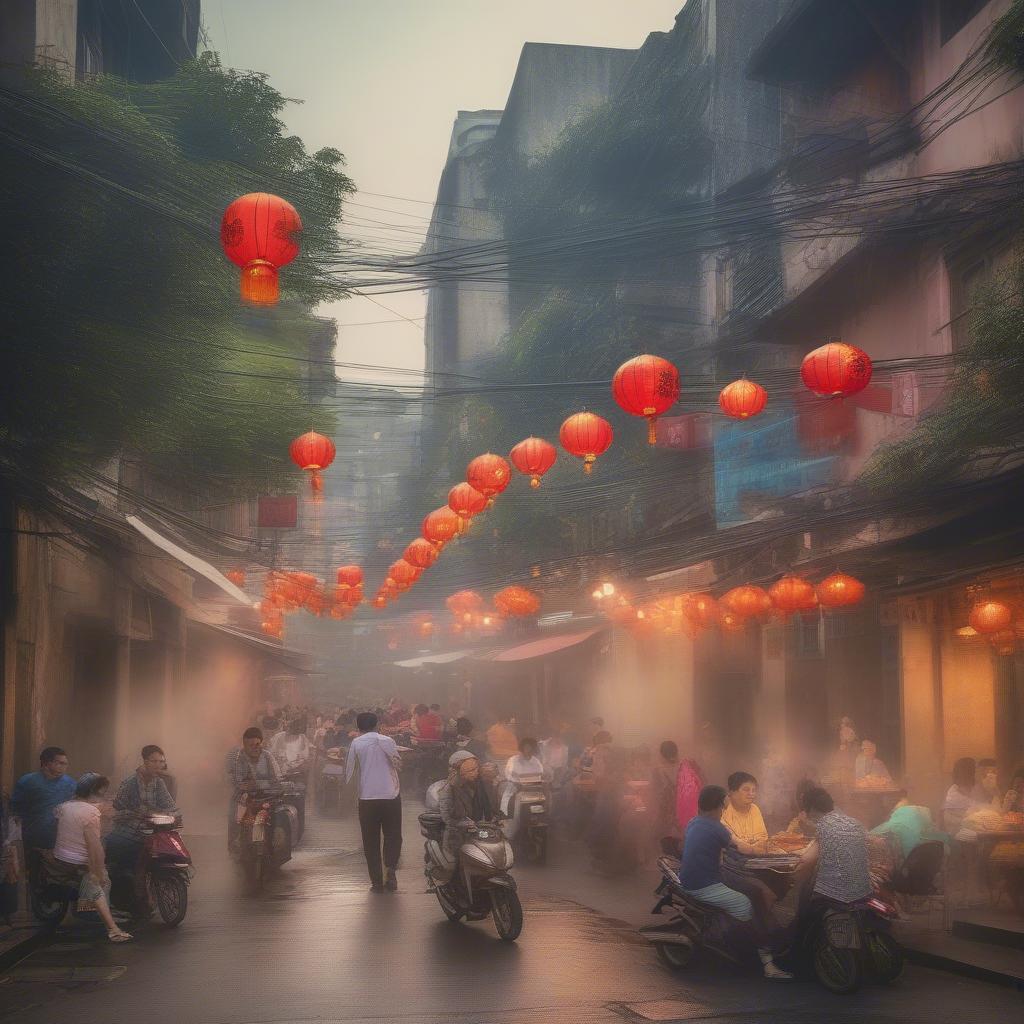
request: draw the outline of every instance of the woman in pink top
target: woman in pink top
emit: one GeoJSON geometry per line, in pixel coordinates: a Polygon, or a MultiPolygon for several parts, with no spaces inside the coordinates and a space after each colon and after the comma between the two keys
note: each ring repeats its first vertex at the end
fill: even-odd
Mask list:
{"type": "Polygon", "coordinates": [[[704,785],[704,780],[699,765],[693,759],[685,758],[680,762],[676,790],[676,811],[679,827],[684,834],[688,824],[698,813],[698,797],[704,785]]]}
{"type": "Polygon", "coordinates": [[[103,848],[100,837],[101,810],[98,805],[104,798],[110,782],[107,778],[96,773],[85,773],[79,778],[73,799],[55,808],[58,824],[54,855],[59,866],[80,879],[79,900],[92,902],[107,928],[108,939],[117,943],[129,941],[132,936],[120,928],[113,919],[109,904],[110,880],[106,870],[103,848]]]}

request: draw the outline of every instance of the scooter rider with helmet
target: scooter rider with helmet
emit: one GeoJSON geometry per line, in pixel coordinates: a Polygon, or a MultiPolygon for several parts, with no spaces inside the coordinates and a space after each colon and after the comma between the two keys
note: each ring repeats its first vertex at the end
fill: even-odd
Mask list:
{"type": "Polygon", "coordinates": [[[449,773],[447,781],[440,786],[438,794],[439,811],[445,824],[443,848],[446,855],[455,862],[467,831],[479,822],[493,820],[498,807],[498,795],[495,783],[496,773],[494,764],[481,765],[479,760],[468,750],[458,750],[449,757],[449,773]]]}

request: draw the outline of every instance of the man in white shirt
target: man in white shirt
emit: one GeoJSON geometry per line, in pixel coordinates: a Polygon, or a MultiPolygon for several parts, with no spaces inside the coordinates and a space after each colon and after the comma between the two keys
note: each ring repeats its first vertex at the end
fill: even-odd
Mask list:
{"type": "Polygon", "coordinates": [[[396,871],[402,847],[402,812],[399,781],[400,756],[394,740],[377,732],[378,720],[376,714],[365,712],[357,715],[357,725],[360,735],[352,742],[346,761],[346,782],[350,780],[357,765],[359,769],[359,816],[364,852],[371,881],[371,892],[397,891],[396,871]],[[383,870],[381,855],[381,838],[383,834],[383,870]]]}

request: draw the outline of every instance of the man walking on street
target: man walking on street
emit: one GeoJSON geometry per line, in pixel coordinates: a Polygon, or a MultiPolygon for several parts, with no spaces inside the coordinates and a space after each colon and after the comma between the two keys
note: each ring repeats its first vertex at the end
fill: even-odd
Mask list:
{"type": "Polygon", "coordinates": [[[346,782],[350,780],[357,765],[359,769],[359,816],[364,852],[371,881],[371,892],[397,891],[396,871],[402,847],[402,811],[399,782],[400,756],[394,740],[377,732],[378,718],[374,713],[364,712],[357,715],[357,725],[360,735],[352,742],[346,761],[346,782]],[[383,871],[381,857],[381,837],[383,833],[383,871]]]}

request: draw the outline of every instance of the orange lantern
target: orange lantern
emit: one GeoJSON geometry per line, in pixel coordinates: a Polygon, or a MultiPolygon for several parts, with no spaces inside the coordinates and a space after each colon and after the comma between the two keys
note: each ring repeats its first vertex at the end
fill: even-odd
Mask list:
{"type": "Polygon", "coordinates": [[[772,603],[776,609],[786,615],[812,611],[817,607],[818,601],[813,585],[803,578],[795,576],[784,576],[772,586],[768,592],[772,603]]]}
{"type": "Polygon", "coordinates": [[[448,493],[448,506],[461,518],[468,520],[485,509],[488,503],[488,498],[469,483],[464,482],[454,486],[448,493]]]}
{"type": "Polygon", "coordinates": [[[1009,606],[1000,602],[986,599],[975,603],[970,610],[968,622],[980,634],[994,634],[1009,627],[1012,621],[1012,611],[1009,606]]]}
{"type": "Polygon", "coordinates": [[[244,569],[234,569],[229,571],[225,574],[226,578],[232,583],[238,587],[244,587],[246,582],[246,574],[244,569]]]}
{"type": "Polygon", "coordinates": [[[388,571],[387,581],[392,582],[398,590],[403,591],[409,589],[419,578],[423,570],[412,565],[403,559],[399,559],[392,563],[388,571]]]}
{"type": "Polygon", "coordinates": [[[388,602],[386,597],[382,594],[378,594],[372,601],[371,603],[373,607],[379,610],[385,608],[388,602]]]}
{"type": "Polygon", "coordinates": [[[589,474],[596,459],[608,449],[613,439],[613,432],[610,424],[602,418],[590,412],[581,412],[567,418],[562,424],[559,435],[562,446],[568,453],[582,459],[584,463],[584,471],[589,474]]]}
{"type": "Polygon", "coordinates": [[[492,499],[509,485],[511,478],[511,469],[507,461],[494,453],[486,453],[475,458],[468,464],[466,478],[469,484],[488,499],[492,499]]]}
{"type": "Polygon", "coordinates": [[[619,406],[630,415],[648,418],[648,443],[652,445],[656,442],[656,419],[670,408],[678,400],[680,392],[679,370],[670,362],[661,357],[652,355],[640,355],[622,364],[615,373],[612,383],[612,393],[619,406]]]}
{"type": "Polygon", "coordinates": [[[312,430],[292,440],[289,450],[290,458],[302,470],[310,473],[310,484],[313,491],[319,493],[323,488],[320,472],[331,464],[335,458],[336,450],[334,443],[327,437],[312,430]]]}
{"type": "Polygon", "coordinates": [[[687,619],[694,630],[706,628],[718,621],[721,613],[718,603],[712,595],[701,593],[685,595],[682,600],[682,613],[687,619]]]}
{"type": "Polygon", "coordinates": [[[494,596],[493,601],[495,608],[502,614],[509,617],[525,617],[535,615],[539,610],[541,602],[539,596],[523,587],[517,586],[510,586],[500,591],[494,596]]]}
{"type": "Polygon", "coordinates": [[[338,568],[336,576],[337,583],[340,588],[348,589],[360,587],[363,581],[363,573],[361,568],[356,565],[346,565],[338,568]]]}
{"type": "Polygon", "coordinates": [[[538,488],[541,482],[541,478],[554,464],[557,458],[557,449],[544,439],[531,436],[520,442],[510,451],[510,460],[520,472],[531,477],[531,487],[538,488]]]}
{"type": "Polygon", "coordinates": [[[767,393],[764,388],[752,381],[745,378],[733,382],[722,389],[719,396],[719,404],[723,412],[732,418],[739,419],[750,418],[759,414],[763,411],[767,403],[767,393]]]}
{"type": "Polygon", "coordinates": [[[423,620],[418,625],[418,631],[420,636],[424,638],[428,638],[434,634],[435,630],[435,626],[433,622],[429,620],[423,620]]]}
{"type": "Polygon", "coordinates": [[[863,599],[865,592],[864,584],[852,576],[838,572],[829,576],[818,585],[816,589],[819,602],[825,608],[845,607],[857,604],[863,599]]]}
{"type": "Polygon", "coordinates": [[[801,366],[801,377],[807,388],[821,397],[848,397],[866,388],[872,377],[872,361],[864,351],[852,345],[837,341],[828,343],[810,352],[804,359],[801,366]]]}
{"type": "Polygon", "coordinates": [[[249,193],[238,198],[227,207],[222,219],[220,232],[222,248],[229,259],[241,268],[241,297],[247,302],[259,305],[275,305],[279,298],[279,268],[291,262],[298,253],[302,223],[294,207],[280,197],[266,193],[249,193]]]}
{"type": "Polygon", "coordinates": [[[438,548],[442,547],[461,532],[462,520],[449,506],[443,506],[426,515],[422,525],[422,536],[438,548]]]}
{"type": "Polygon", "coordinates": [[[426,569],[433,565],[439,556],[439,549],[423,538],[416,538],[406,548],[402,557],[410,564],[420,569],[426,569]]]}
{"type": "Polygon", "coordinates": [[[449,596],[446,600],[446,606],[456,616],[470,615],[480,610],[484,605],[483,599],[479,593],[469,590],[463,590],[449,596]]]}
{"type": "Polygon", "coordinates": [[[721,606],[743,619],[762,616],[768,614],[773,608],[772,600],[768,593],[760,587],[753,585],[743,585],[727,592],[720,600],[721,606]]]}

